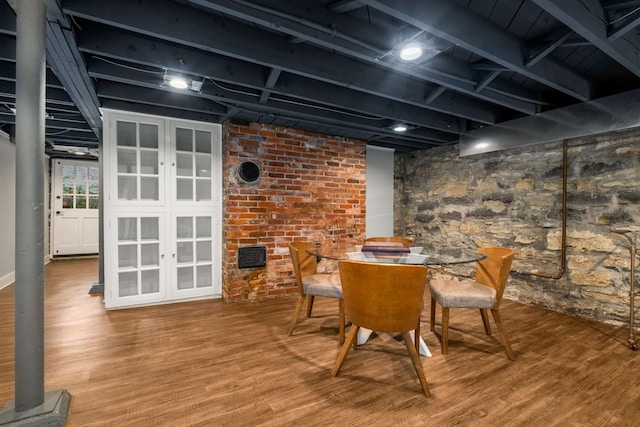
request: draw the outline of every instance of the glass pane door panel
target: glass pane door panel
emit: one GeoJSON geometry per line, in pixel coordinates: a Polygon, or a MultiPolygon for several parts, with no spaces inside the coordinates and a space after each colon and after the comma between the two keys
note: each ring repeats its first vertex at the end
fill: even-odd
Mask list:
{"type": "Polygon", "coordinates": [[[118,268],[138,268],[137,249],[137,245],[133,244],[134,245],[120,245],[118,248],[118,268]]]}
{"type": "Polygon", "coordinates": [[[127,241],[137,241],[137,218],[118,218],[118,242],[127,241]]]}
{"type": "Polygon", "coordinates": [[[179,267],[177,270],[177,278],[178,282],[176,287],[181,290],[186,289],[192,289],[194,286],[194,278],[193,267],[189,266],[190,267],[179,267]]]}
{"type": "Polygon", "coordinates": [[[193,200],[193,183],[191,179],[182,179],[177,179],[176,191],[178,200],[193,200]]]}
{"type": "Polygon", "coordinates": [[[159,200],[159,182],[158,178],[152,177],[140,177],[140,200],[157,201],[159,200]]]}
{"type": "Polygon", "coordinates": [[[193,238],[193,224],[192,217],[177,217],[177,239],[189,238],[193,238]]]}
{"type": "Polygon", "coordinates": [[[204,266],[200,266],[196,267],[197,269],[197,287],[200,288],[207,287],[211,287],[213,283],[212,278],[212,265],[206,265],[204,266]]]}
{"type": "Polygon", "coordinates": [[[190,129],[176,128],[176,151],[184,151],[193,152],[193,131],[190,129]]]}
{"type": "Polygon", "coordinates": [[[197,130],[195,134],[196,141],[196,152],[201,153],[210,153],[212,152],[211,148],[212,144],[212,133],[208,131],[197,130]]]}
{"type": "Polygon", "coordinates": [[[205,241],[198,241],[196,244],[196,254],[198,262],[207,261],[211,262],[212,258],[212,242],[209,240],[205,241]]]}
{"type": "Polygon", "coordinates": [[[88,190],[89,194],[98,196],[99,192],[99,170],[98,168],[90,167],[89,170],[89,188],[88,190]]]}
{"type": "Polygon", "coordinates": [[[211,155],[196,155],[196,177],[211,177],[211,155]]]}
{"type": "Polygon", "coordinates": [[[140,123],[139,127],[140,135],[140,147],[149,148],[158,148],[159,146],[158,141],[159,129],[157,125],[153,124],[140,123]]]}
{"type": "Polygon", "coordinates": [[[85,196],[77,196],[76,201],[76,209],[86,209],[87,207],[87,197],[85,196]]]}
{"type": "Polygon", "coordinates": [[[137,181],[135,177],[123,176],[118,176],[118,200],[137,200],[137,181]]]}
{"type": "Polygon", "coordinates": [[[121,297],[129,296],[133,296],[138,294],[138,272],[122,272],[118,274],[118,295],[121,297]]]}
{"type": "Polygon", "coordinates": [[[159,240],[159,223],[157,217],[140,217],[141,231],[141,240],[159,240]]]}
{"type": "Polygon", "coordinates": [[[131,122],[117,121],[116,125],[117,139],[117,146],[130,146],[135,147],[137,142],[136,133],[136,122],[131,122]]]}
{"type": "Polygon", "coordinates": [[[144,150],[140,150],[140,173],[148,175],[159,175],[159,170],[158,151],[144,150]]]}
{"type": "Polygon", "coordinates": [[[152,270],[143,270],[141,273],[141,294],[146,294],[159,293],[160,281],[159,269],[154,269],[152,270]]]}
{"type": "Polygon", "coordinates": [[[212,221],[211,217],[196,217],[196,238],[207,238],[211,237],[211,221],[212,221]]]}
{"type": "Polygon", "coordinates": [[[176,170],[177,176],[182,176],[193,177],[193,158],[191,154],[177,153],[176,156],[176,170]]]}
{"type": "Polygon", "coordinates": [[[160,259],[159,248],[159,244],[142,244],[140,248],[141,254],[141,266],[159,266],[160,259]]]}
{"type": "Polygon", "coordinates": [[[193,244],[190,240],[189,242],[177,242],[177,263],[189,263],[193,262],[193,244]]]}
{"type": "Polygon", "coordinates": [[[211,192],[211,180],[196,180],[196,201],[207,201],[212,199],[211,192]]]}
{"type": "Polygon", "coordinates": [[[137,173],[137,158],[136,151],[129,149],[118,149],[117,154],[117,173],[137,173]]]}

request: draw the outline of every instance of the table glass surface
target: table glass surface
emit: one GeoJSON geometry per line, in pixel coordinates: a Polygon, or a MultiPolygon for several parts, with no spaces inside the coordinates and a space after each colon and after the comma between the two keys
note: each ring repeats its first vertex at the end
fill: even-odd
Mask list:
{"type": "Polygon", "coordinates": [[[485,259],[486,255],[478,252],[472,248],[457,247],[443,248],[435,248],[416,245],[411,247],[411,253],[405,253],[398,255],[392,255],[386,254],[382,255],[370,252],[362,251],[341,252],[334,248],[325,247],[321,245],[317,245],[315,250],[310,250],[308,254],[315,255],[319,260],[323,259],[338,260],[354,260],[370,262],[402,264],[421,265],[446,265],[470,263],[485,259]]]}

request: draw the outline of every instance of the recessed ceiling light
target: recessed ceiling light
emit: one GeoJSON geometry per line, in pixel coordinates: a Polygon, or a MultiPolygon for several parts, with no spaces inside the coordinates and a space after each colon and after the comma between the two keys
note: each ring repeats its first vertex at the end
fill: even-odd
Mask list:
{"type": "Polygon", "coordinates": [[[417,43],[411,43],[402,47],[400,53],[400,58],[407,61],[411,61],[419,58],[423,54],[422,47],[417,43]]]}
{"type": "Polygon", "coordinates": [[[180,76],[167,76],[167,80],[170,86],[177,89],[186,89],[189,85],[186,79],[180,76]]]}
{"type": "Polygon", "coordinates": [[[398,124],[399,125],[394,125],[392,128],[393,131],[398,132],[404,132],[408,129],[406,125],[398,124]]]}

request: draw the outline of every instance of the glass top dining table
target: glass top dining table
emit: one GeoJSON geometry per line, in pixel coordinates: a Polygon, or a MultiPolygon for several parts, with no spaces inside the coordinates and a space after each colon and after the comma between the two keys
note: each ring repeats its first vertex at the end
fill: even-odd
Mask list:
{"type": "Polygon", "coordinates": [[[480,261],[486,258],[485,254],[477,252],[475,249],[463,247],[434,248],[425,246],[412,246],[409,253],[396,254],[381,252],[371,252],[364,250],[357,250],[349,252],[341,252],[334,248],[326,247],[322,245],[316,245],[316,249],[308,251],[311,255],[315,255],[319,260],[323,259],[336,260],[353,260],[370,262],[435,266],[440,265],[446,265],[470,263],[480,261]]]}

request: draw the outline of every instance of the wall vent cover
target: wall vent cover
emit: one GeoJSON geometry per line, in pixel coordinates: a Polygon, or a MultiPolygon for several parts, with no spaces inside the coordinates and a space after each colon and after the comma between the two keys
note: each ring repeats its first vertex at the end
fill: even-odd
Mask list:
{"type": "Polygon", "coordinates": [[[266,246],[252,246],[250,247],[243,247],[238,249],[238,268],[240,269],[249,268],[266,267],[266,246]]]}

